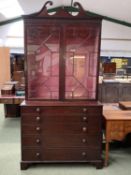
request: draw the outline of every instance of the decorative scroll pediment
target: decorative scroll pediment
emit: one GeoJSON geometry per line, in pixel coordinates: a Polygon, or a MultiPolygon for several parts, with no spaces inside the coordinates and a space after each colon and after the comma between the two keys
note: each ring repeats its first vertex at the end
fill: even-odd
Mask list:
{"type": "Polygon", "coordinates": [[[101,17],[96,15],[88,15],[88,14],[83,8],[80,3],[76,2],[74,2],[73,7],[72,7],[69,9],[74,8],[77,14],[75,15],[73,15],[73,12],[68,10],[67,11],[67,7],[64,7],[64,6],[56,8],[58,10],[54,10],[55,14],[53,12],[53,16],[49,11],[51,11],[47,9],[48,4],[49,5],[52,6],[53,4],[53,2],[51,1],[47,1],[44,5],[43,7],[39,12],[28,15],[24,15],[24,17],[33,17],[38,18],[36,17],[41,18],[43,17],[48,18],[86,18],[93,19],[93,18],[97,19],[101,19],[101,17]]]}

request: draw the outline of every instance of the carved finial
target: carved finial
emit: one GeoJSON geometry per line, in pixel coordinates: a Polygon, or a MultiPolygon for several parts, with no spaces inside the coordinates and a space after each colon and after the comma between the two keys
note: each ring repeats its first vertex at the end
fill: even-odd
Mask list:
{"type": "Polygon", "coordinates": [[[84,10],[80,3],[78,2],[74,2],[74,4],[72,4],[76,7],[77,5],[78,7],[81,11],[85,11],[84,10]]]}
{"type": "Polygon", "coordinates": [[[44,5],[42,9],[38,12],[38,16],[41,16],[45,14],[49,14],[47,12],[47,5],[49,4],[51,7],[53,4],[53,2],[51,1],[47,1],[44,5]]]}
{"type": "Polygon", "coordinates": [[[46,8],[48,4],[51,6],[53,5],[53,2],[51,1],[47,1],[44,5],[43,9],[46,8]]]}

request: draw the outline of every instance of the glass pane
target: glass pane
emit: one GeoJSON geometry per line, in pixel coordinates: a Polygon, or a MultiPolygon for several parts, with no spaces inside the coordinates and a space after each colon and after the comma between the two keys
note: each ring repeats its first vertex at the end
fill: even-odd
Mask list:
{"type": "Polygon", "coordinates": [[[70,25],[65,28],[65,33],[66,57],[66,82],[65,88],[66,94],[65,92],[66,99],[95,99],[96,97],[96,91],[97,71],[97,59],[98,55],[99,37],[99,30],[97,26],[96,27],[89,25],[80,25],[78,28],[78,25],[70,25]]]}
{"type": "Polygon", "coordinates": [[[38,27],[34,26],[28,27],[27,35],[28,39],[27,48],[27,53],[28,61],[27,59],[28,69],[28,98],[41,99],[58,99],[59,97],[59,50],[60,36],[60,32],[59,28],[51,25],[49,26],[38,27]]]}

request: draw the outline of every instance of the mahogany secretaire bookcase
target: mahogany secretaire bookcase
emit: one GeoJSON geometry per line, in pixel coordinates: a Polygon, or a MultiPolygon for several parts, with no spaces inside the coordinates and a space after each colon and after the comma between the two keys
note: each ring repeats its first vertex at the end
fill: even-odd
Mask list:
{"type": "Polygon", "coordinates": [[[26,100],[21,105],[21,143],[22,141],[21,169],[27,169],[29,165],[34,163],[81,162],[89,162],[95,164],[97,168],[101,168],[103,163],[101,156],[102,152],[102,131],[101,127],[102,119],[102,105],[97,101],[98,91],[98,64],[100,49],[101,19],[100,17],[88,15],[83,9],[79,3],[73,3],[77,10],[77,14],[73,14],[64,7],[58,8],[55,14],[48,14],[47,5],[52,5],[52,2],[48,1],[44,6],[40,12],[24,16],[25,36],[25,54],[26,58],[25,62],[26,76],[26,100]]]}

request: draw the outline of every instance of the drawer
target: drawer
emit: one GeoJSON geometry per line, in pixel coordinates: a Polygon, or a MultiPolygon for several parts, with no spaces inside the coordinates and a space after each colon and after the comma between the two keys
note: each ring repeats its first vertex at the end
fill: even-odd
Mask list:
{"type": "Polygon", "coordinates": [[[89,160],[96,160],[101,159],[101,151],[98,149],[92,149],[94,148],[87,149],[81,148],[65,149],[61,148],[55,149],[27,149],[27,148],[22,150],[22,160],[25,161],[53,161],[51,162],[61,161],[65,162],[70,161],[81,161],[85,162],[89,160]]]}
{"type": "Polygon", "coordinates": [[[94,116],[101,115],[102,113],[102,109],[99,107],[78,107],[80,106],[72,107],[62,107],[64,106],[60,107],[55,107],[57,106],[50,107],[46,106],[48,107],[36,107],[24,106],[26,107],[21,107],[21,111],[23,114],[28,113],[35,113],[33,112],[37,113],[36,112],[42,115],[46,115],[57,114],[58,116],[62,116],[79,115],[79,114],[81,115],[86,114],[94,116]]]}
{"type": "Polygon", "coordinates": [[[23,148],[24,147],[38,147],[43,146],[43,142],[44,144],[42,136],[38,135],[33,135],[31,136],[22,136],[22,140],[21,140],[23,148]]]}
{"type": "Polygon", "coordinates": [[[66,134],[78,134],[85,133],[92,134],[96,134],[101,131],[101,128],[97,125],[93,126],[89,125],[86,123],[85,124],[81,123],[48,123],[48,126],[47,123],[43,123],[43,125],[38,124],[36,125],[22,125],[22,133],[24,133],[24,135],[33,134],[44,134],[55,135],[60,134],[58,135],[63,134],[61,135],[66,134]]]}
{"type": "Polygon", "coordinates": [[[65,114],[61,115],[52,113],[53,114],[45,114],[41,115],[34,113],[35,114],[31,113],[29,114],[22,114],[21,119],[22,117],[22,123],[28,124],[45,123],[55,122],[56,123],[69,122],[67,123],[74,122],[86,122],[84,123],[88,122],[88,118],[89,119],[87,115],[82,115],[78,114],[74,115],[63,115],[65,114]]]}
{"type": "Polygon", "coordinates": [[[40,124],[47,123],[45,124],[52,123],[64,123],[62,122],[67,123],[77,122],[84,123],[89,123],[89,125],[93,125],[91,126],[95,128],[98,124],[99,126],[101,122],[101,119],[102,117],[98,115],[96,116],[94,116],[86,114],[67,114],[67,115],[65,114],[61,115],[63,114],[50,113],[46,114],[42,113],[44,114],[35,113],[31,113],[29,114],[21,114],[22,122],[22,123],[27,124],[31,124],[42,123],[40,124]]]}
{"type": "Polygon", "coordinates": [[[88,108],[86,107],[81,108],[83,107],[54,107],[56,106],[52,107],[33,107],[35,106],[31,107],[27,106],[25,107],[21,107],[21,111],[23,114],[28,113],[35,113],[33,112],[37,113],[36,112],[42,115],[43,113],[43,115],[56,114],[60,116],[63,115],[69,116],[70,115],[83,114],[87,113],[88,108]]]}
{"type": "Polygon", "coordinates": [[[109,138],[111,138],[111,140],[120,140],[120,141],[124,139],[125,135],[124,132],[120,131],[116,131],[118,130],[114,131],[111,131],[109,134],[109,138]]]}
{"type": "Polygon", "coordinates": [[[25,148],[27,149],[22,149],[22,161],[36,161],[45,160],[43,158],[43,154],[40,148],[32,149],[31,149],[25,148]]]}
{"type": "Polygon", "coordinates": [[[41,109],[42,108],[38,107],[32,106],[34,107],[24,106],[26,107],[21,107],[21,113],[24,114],[28,114],[32,113],[39,114],[41,109]]]}
{"type": "Polygon", "coordinates": [[[35,135],[31,136],[25,136],[25,134],[22,138],[22,145],[25,147],[40,147],[38,146],[45,147],[49,147],[47,148],[56,147],[83,147],[87,148],[91,146],[92,147],[100,146],[101,135],[95,135],[87,136],[87,134],[82,134],[80,135],[57,135],[50,137],[52,136],[45,135],[41,135],[41,138],[38,134],[38,136],[35,135]]]}
{"type": "Polygon", "coordinates": [[[13,99],[7,98],[8,99],[2,98],[4,99],[0,99],[0,103],[7,104],[13,104],[13,99]]]}
{"type": "Polygon", "coordinates": [[[43,140],[45,144],[45,146],[50,148],[53,147],[81,147],[86,148],[91,147],[93,148],[97,146],[98,147],[100,140],[100,136],[98,135],[94,135],[90,136],[86,134],[83,134],[79,135],[58,135],[51,138],[52,137],[44,137],[43,140]]]}
{"type": "Polygon", "coordinates": [[[55,114],[67,116],[79,114],[87,114],[88,108],[89,107],[78,107],[80,106],[73,107],[67,106],[69,107],[46,107],[42,108],[41,113],[41,114],[44,113],[46,115],[51,114],[55,114]]]}
{"type": "Polygon", "coordinates": [[[44,107],[41,111],[41,113],[43,113],[47,115],[50,114],[55,113],[61,115],[66,115],[64,116],[72,115],[81,114],[79,115],[86,114],[90,114],[95,116],[97,115],[101,115],[102,113],[102,109],[99,107],[87,107],[89,106],[85,107],[87,106],[83,107],[77,106],[73,107],[67,106],[69,107],[44,107]]]}
{"type": "Polygon", "coordinates": [[[122,131],[123,133],[124,129],[124,121],[110,121],[108,125],[110,126],[110,131],[114,132],[113,131],[115,132],[116,131],[122,131]]]}

